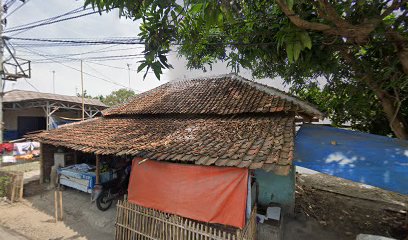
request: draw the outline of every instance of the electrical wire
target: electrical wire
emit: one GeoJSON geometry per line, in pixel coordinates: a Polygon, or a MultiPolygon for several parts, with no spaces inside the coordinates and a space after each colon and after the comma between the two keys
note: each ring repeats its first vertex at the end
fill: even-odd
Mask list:
{"type": "MultiPolygon", "coordinates": [[[[92,69],[92,70],[105,78],[110,79],[110,78],[103,74],[99,71],[92,67],[91,65],[87,64],[87,62],[84,62],[85,65],[92,69]]],[[[134,88],[130,88],[130,89],[136,92],[140,93],[141,91],[133,89],[134,88]]],[[[129,87],[129,86],[125,88],[129,89],[129,87]]]]}
{"type": "MultiPolygon", "coordinates": [[[[135,49],[141,49],[136,47],[128,48],[120,48],[118,49],[104,50],[110,48],[115,47],[115,44],[114,46],[110,46],[95,50],[91,51],[78,53],[66,54],[57,54],[53,55],[51,54],[47,54],[47,57],[55,59],[59,59],[63,58],[75,61],[80,59],[70,58],[68,57],[78,56],[82,56],[92,54],[105,53],[123,51],[127,51],[135,49]]],[[[31,54],[29,55],[19,55],[19,57],[29,57],[33,55],[31,54]]],[[[23,49],[19,49],[20,52],[32,53],[23,49]]],[[[83,59],[85,58],[80,58],[83,59]]]]}
{"type": "MultiPolygon", "coordinates": [[[[22,41],[41,42],[51,43],[68,44],[100,44],[144,44],[146,43],[142,42],[140,38],[128,37],[115,38],[99,39],[62,39],[40,38],[27,38],[11,37],[7,37],[7,40],[17,40],[22,41]]],[[[12,44],[16,45],[15,43],[12,44]]]]}
{"type": "Polygon", "coordinates": [[[26,4],[29,0],[25,0],[24,2],[23,0],[23,3],[17,7],[11,12],[4,17],[7,18],[11,15],[17,11],[26,4]]]}
{"type": "Polygon", "coordinates": [[[6,29],[7,30],[22,29],[10,36],[15,36],[30,30],[32,29],[31,26],[33,26],[36,24],[42,23],[47,24],[56,19],[66,16],[78,13],[83,12],[92,8],[88,8],[84,9],[83,7],[80,7],[63,14],[62,14],[49,18],[25,24],[6,29]],[[25,29],[23,29],[21,28],[25,27],[25,29]]]}
{"type": "Polygon", "coordinates": [[[70,17],[59,19],[56,20],[43,23],[41,23],[34,25],[26,27],[18,28],[20,29],[5,30],[4,33],[8,33],[25,30],[29,30],[38,27],[48,25],[61,22],[64,21],[78,18],[94,14],[98,13],[97,11],[93,11],[91,12],[86,13],[79,15],[70,17]]]}
{"type": "Polygon", "coordinates": [[[7,8],[8,9],[17,1],[15,0],[10,0],[8,1],[3,5],[7,8]]]}
{"type": "Polygon", "coordinates": [[[28,84],[38,92],[40,92],[38,88],[36,87],[25,78],[23,78],[27,84],[28,84]]]}
{"type": "MultiPolygon", "coordinates": [[[[88,76],[104,81],[121,87],[127,88],[127,86],[121,84],[108,79],[102,78],[92,74],[82,71],[82,73],[88,76]]],[[[79,72],[81,72],[81,70],[55,60],[52,60],[53,62],[61,65],[76,71],[79,72]]],[[[35,54],[41,56],[46,59],[49,58],[42,54],[29,49],[26,50],[30,51],[35,54]]]]}
{"type": "Polygon", "coordinates": [[[16,26],[5,29],[5,31],[16,29],[29,26],[43,22],[46,22],[57,19],[58,18],[69,15],[84,11],[92,8],[88,8],[84,9],[83,7],[79,7],[79,8],[74,9],[70,11],[56,16],[44,19],[35,21],[30,23],[26,23],[21,25],[16,26]]]}

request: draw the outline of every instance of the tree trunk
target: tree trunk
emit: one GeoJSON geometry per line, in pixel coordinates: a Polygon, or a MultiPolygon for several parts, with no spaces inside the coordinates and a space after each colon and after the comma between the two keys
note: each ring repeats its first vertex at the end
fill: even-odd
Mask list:
{"type": "MultiPolygon", "coordinates": [[[[400,113],[399,108],[395,103],[395,98],[382,89],[377,84],[372,78],[371,73],[367,72],[361,72],[358,63],[353,55],[349,54],[345,48],[339,51],[341,55],[346,62],[350,64],[350,65],[354,71],[356,78],[366,82],[367,86],[373,91],[379,100],[381,104],[383,110],[389,122],[389,126],[396,136],[397,138],[401,139],[408,140],[408,125],[401,113],[400,113]]],[[[408,58],[407,61],[408,64],[408,58]]]]}
{"type": "Polygon", "coordinates": [[[402,139],[408,140],[408,127],[407,123],[403,117],[400,113],[398,106],[395,105],[392,97],[384,91],[379,89],[380,88],[372,87],[371,85],[371,87],[378,98],[379,99],[382,106],[384,112],[389,122],[390,127],[396,136],[397,138],[402,139]]]}
{"type": "Polygon", "coordinates": [[[389,30],[386,34],[388,40],[389,40],[394,43],[397,54],[398,57],[402,66],[404,73],[408,75],[408,44],[404,37],[399,33],[393,30],[389,30]]]}

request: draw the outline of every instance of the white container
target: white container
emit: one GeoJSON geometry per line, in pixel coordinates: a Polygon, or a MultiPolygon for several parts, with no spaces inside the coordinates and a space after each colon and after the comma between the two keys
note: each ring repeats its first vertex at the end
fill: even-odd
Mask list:
{"type": "Polygon", "coordinates": [[[64,153],[54,153],[54,166],[65,167],[65,162],[66,154],[64,153]]]}

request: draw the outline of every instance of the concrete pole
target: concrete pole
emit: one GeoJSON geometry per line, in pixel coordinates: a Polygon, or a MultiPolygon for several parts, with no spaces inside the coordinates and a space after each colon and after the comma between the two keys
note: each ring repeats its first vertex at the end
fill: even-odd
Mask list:
{"type": "MultiPolygon", "coordinates": [[[[3,10],[4,12],[3,6],[3,2],[4,1],[0,0],[0,144],[3,143],[3,132],[4,128],[3,115],[3,86],[4,82],[3,78],[4,74],[3,63],[4,50],[3,41],[3,10]]],[[[0,160],[2,161],[2,156],[0,156],[0,160]]]]}
{"type": "Polygon", "coordinates": [[[53,75],[53,92],[55,95],[55,70],[52,71],[53,75]]]}
{"type": "Polygon", "coordinates": [[[84,93],[83,78],[83,62],[81,59],[81,83],[82,99],[82,121],[84,121],[84,116],[85,112],[84,105],[84,93]]]}
{"type": "Polygon", "coordinates": [[[131,90],[131,78],[130,69],[130,65],[131,64],[127,63],[128,71],[128,76],[129,86],[129,90],[131,90]]]}

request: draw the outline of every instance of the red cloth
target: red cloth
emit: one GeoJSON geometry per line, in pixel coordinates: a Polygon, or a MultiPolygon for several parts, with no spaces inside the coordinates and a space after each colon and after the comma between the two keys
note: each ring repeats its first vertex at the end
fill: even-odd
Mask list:
{"type": "Polygon", "coordinates": [[[217,167],[201,166],[163,162],[153,160],[149,160],[140,164],[141,158],[136,158],[133,162],[128,191],[128,198],[130,202],[146,207],[204,222],[224,224],[240,228],[241,230],[245,225],[245,220],[247,193],[248,169],[237,168],[217,167]]]}
{"type": "Polygon", "coordinates": [[[12,143],[3,143],[1,144],[0,145],[0,152],[6,151],[7,152],[12,152],[14,148],[14,144],[12,143]]]}

